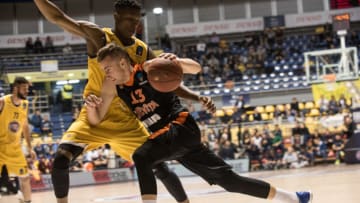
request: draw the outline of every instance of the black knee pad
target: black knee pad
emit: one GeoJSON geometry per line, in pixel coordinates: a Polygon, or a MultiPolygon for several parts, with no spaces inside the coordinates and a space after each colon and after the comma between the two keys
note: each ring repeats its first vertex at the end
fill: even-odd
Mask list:
{"type": "Polygon", "coordinates": [[[66,144],[61,144],[56,152],[51,175],[54,190],[56,198],[63,198],[67,196],[68,195],[69,187],[69,169],[70,161],[78,156],[83,150],[83,148],[77,146],[66,144]]]}

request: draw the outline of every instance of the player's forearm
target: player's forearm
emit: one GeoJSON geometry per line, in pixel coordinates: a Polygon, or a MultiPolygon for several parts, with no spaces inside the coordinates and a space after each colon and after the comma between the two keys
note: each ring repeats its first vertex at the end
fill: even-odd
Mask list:
{"type": "Polygon", "coordinates": [[[30,132],[28,127],[24,127],[23,131],[23,135],[25,139],[28,149],[29,153],[32,149],[31,138],[30,132]]]}
{"type": "Polygon", "coordinates": [[[101,121],[103,119],[101,119],[98,111],[97,108],[92,107],[88,107],[87,105],[87,114],[88,122],[92,125],[98,125],[101,121]]]}
{"type": "Polygon", "coordinates": [[[189,88],[182,84],[175,90],[175,93],[176,95],[185,99],[187,99],[195,101],[199,101],[200,95],[199,95],[193,91],[189,89],[189,88]]]}

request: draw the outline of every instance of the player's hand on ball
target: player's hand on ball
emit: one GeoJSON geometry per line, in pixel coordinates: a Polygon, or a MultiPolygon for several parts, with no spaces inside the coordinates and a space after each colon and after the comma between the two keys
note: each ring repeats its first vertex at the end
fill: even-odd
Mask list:
{"type": "Polygon", "coordinates": [[[199,99],[199,101],[203,104],[201,105],[205,106],[210,113],[214,113],[216,112],[216,108],[215,104],[214,104],[212,99],[209,97],[204,96],[200,96],[199,99]]]}
{"type": "Polygon", "coordinates": [[[97,106],[101,105],[102,101],[102,98],[101,97],[97,97],[96,95],[91,94],[89,95],[85,98],[85,103],[87,107],[94,108],[99,107],[97,106]]]}
{"type": "Polygon", "coordinates": [[[158,56],[161,58],[168,59],[172,61],[173,61],[179,65],[180,61],[179,63],[178,59],[177,55],[176,55],[172,53],[163,53],[158,56]]]}

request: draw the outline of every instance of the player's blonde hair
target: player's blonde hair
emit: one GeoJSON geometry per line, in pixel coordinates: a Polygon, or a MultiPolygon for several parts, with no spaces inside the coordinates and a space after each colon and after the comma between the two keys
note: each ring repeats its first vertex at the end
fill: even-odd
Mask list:
{"type": "Polygon", "coordinates": [[[100,49],[98,52],[97,57],[97,61],[100,62],[104,60],[107,56],[110,56],[112,58],[120,57],[121,58],[125,58],[129,60],[129,57],[127,52],[122,48],[114,43],[110,43],[100,49]]]}

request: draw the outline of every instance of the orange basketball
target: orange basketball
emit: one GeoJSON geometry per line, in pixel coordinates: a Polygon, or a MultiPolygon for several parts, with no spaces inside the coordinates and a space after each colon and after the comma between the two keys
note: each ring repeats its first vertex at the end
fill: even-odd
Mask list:
{"type": "Polygon", "coordinates": [[[154,58],[147,68],[147,70],[148,80],[151,86],[156,90],[160,92],[164,92],[164,93],[173,91],[178,88],[182,81],[183,77],[183,72],[181,66],[175,62],[171,60],[162,58],[154,58]]]}

